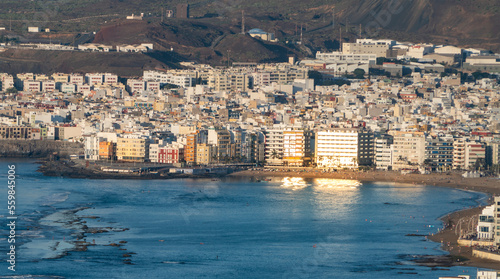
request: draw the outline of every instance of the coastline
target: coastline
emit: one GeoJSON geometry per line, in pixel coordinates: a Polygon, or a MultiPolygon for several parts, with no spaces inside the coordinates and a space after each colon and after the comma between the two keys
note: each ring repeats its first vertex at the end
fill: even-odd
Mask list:
{"type": "MultiPolygon", "coordinates": [[[[107,172],[100,170],[104,165],[94,163],[88,165],[82,164],[83,161],[77,162],[73,160],[61,160],[51,161],[46,159],[36,162],[40,165],[36,171],[41,173],[46,176],[86,179],[123,179],[146,180],[157,179],[202,178],[220,178],[228,174],[220,172],[196,173],[173,173],[169,172],[170,168],[166,166],[156,165],[146,167],[140,164],[135,165],[131,163],[120,166],[115,168],[123,170],[125,172],[107,172]],[[150,168],[152,170],[146,171],[140,171],[143,167],[146,169],[150,168]],[[129,172],[125,171],[126,170],[134,170],[129,172]]],[[[112,166],[106,166],[112,168],[112,166]]]]}
{"type": "MultiPolygon", "coordinates": [[[[302,169],[295,171],[288,169],[285,171],[258,171],[248,170],[230,174],[229,176],[254,177],[258,179],[268,177],[290,177],[313,178],[325,178],[358,180],[362,182],[382,182],[405,183],[420,185],[426,185],[456,189],[484,193],[489,196],[488,201],[491,201],[491,197],[495,195],[500,195],[500,179],[496,178],[483,177],[479,178],[463,178],[460,173],[455,172],[447,174],[443,173],[421,174],[410,174],[402,175],[398,172],[386,171],[371,171],[363,172],[347,170],[336,172],[306,171],[302,169]]],[[[441,243],[441,249],[449,253],[445,266],[466,266],[497,270],[499,269],[500,263],[499,262],[473,257],[471,247],[458,246],[458,237],[455,233],[454,225],[458,223],[461,218],[469,218],[474,215],[480,214],[484,206],[477,205],[476,207],[464,209],[449,213],[439,218],[443,223],[443,229],[431,236],[425,238],[431,241],[441,243]]],[[[435,267],[435,258],[431,256],[429,260],[419,264],[435,267]]]]}

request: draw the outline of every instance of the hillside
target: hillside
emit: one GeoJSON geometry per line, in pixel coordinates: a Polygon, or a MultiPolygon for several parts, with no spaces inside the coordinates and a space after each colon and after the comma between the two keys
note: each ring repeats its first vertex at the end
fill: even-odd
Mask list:
{"type": "Polygon", "coordinates": [[[11,49],[0,54],[0,72],[7,72],[12,74],[25,72],[42,73],[64,72],[68,73],[75,72],[110,72],[115,73],[121,76],[142,76],[143,69],[164,69],[178,66],[172,62],[175,58],[170,57],[153,53],[147,55],[139,53],[99,53],[77,52],[71,52],[32,50],[17,50],[11,49]]]}
{"type": "Polygon", "coordinates": [[[127,21],[119,20],[102,27],[95,37],[94,42],[113,45],[127,43],[151,42],[155,43],[155,48],[161,52],[170,53],[172,49],[180,59],[191,60],[219,65],[225,65],[229,56],[230,62],[278,62],[288,60],[287,55],[297,53],[291,49],[280,44],[266,42],[244,35],[238,34],[236,30],[229,25],[222,23],[218,20],[179,20],[173,19],[162,23],[152,23],[148,24],[144,21],[127,21]]]}
{"type": "Polygon", "coordinates": [[[165,18],[161,21],[163,10],[176,10],[176,5],[186,1],[176,0],[163,1],[157,0],[88,0],[84,1],[68,0],[41,0],[37,1],[21,0],[4,0],[0,12],[0,27],[13,25],[12,31],[0,31],[0,36],[18,37],[22,40],[47,41],[66,43],[90,41],[113,44],[126,43],[153,42],[157,51],[174,52],[169,54],[159,53],[160,57],[173,56],[177,58],[222,65],[226,64],[228,53],[231,61],[285,61],[287,55],[310,56],[319,50],[332,50],[338,48],[342,28],[342,41],[352,41],[360,37],[381,38],[391,38],[403,41],[424,42],[486,48],[495,51],[500,51],[500,7],[497,0],[414,0],[410,1],[382,0],[318,0],[310,1],[288,0],[284,1],[190,0],[190,19],[165,18]],[[241,31],[241,11],[245,11],[245,29],[260,28],[266,31],[275,33],[280,43],[269,43],[238,35],[241,31]],[[27,25],[51,28],[52,32],[48,34],[26,34],[27,25]],[[145,13],[143,21],[125,20],[125,15],[145,13]],[[302,44],[294,44],[302,39],[302,44]],[[92,31],[96,34],[92,39],[92,31]]]}

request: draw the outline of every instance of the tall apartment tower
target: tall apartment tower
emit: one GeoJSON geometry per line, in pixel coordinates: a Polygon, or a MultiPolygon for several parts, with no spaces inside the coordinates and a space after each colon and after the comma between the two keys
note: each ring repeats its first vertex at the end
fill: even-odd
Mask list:
{"type": "Polygon", "coordinates": [[[196,157],[198,134],[197,132],[192,134],[187,135],[187,141],[185,149],[185,160],[188,164],[192,164],[196,163],[197,155],[196,157]]]}
{"type": "Polygon", "coordinates": [[[178,4],[177,6],[176,13],[176,17],[179,18],[189,18],[189,4],[185,3],[187,4],[178,4]]]}
{"type": "MultiPolygon", "coordinates": [[[[495,197],[494,200],[494,223],[496,227],[497,228],[500,226],[500,197],[495,197]]],[[[493,231],[495,231],[494,238],[495,242],[497,245],[500,244],[500,232],[498,229],[493,231]]]]}

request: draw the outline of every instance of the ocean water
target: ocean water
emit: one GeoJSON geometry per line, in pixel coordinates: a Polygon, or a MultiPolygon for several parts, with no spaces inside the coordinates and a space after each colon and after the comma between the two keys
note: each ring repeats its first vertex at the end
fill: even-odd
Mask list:
{"type": "Polygon", "coordinates": [[[37,165],[33,161],[9,159],[0,162],[0,217],[2,221],[0,246],[2,253],[0,265],[0,278],[434,278],[467,274],[475,276],[476,268],[453,267],[448,270],[417,266],[410,260],[416,255],[443,255],[438,243],[429,242],[423,237],[405,235],[436,233],[442,226],[439,217],[453,211],[477,205],[485,201],[486,195],[437,187],[384,183],[360,183],[356,181],[328,179],[272,178],[268,181],[230,178],[219,180],[106,180],[72,179],[45,177],[35,172],[37,165]],[[18,217],[16,225],[16,272],[9,271],[6,252],[8,247],[7,208],[7,164],[16,164],[16,213],[18,217]],[[74,248],[76,240],[92,244],[84,252],[74,248]]]}

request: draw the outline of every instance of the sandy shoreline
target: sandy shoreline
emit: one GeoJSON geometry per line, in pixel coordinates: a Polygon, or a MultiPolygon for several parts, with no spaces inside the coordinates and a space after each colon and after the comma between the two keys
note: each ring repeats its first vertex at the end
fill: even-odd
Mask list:
{"type": "MultiPolygon", "coordinates": [[[[470,191],[482,192],[490,195],[489,205],[491,201],[491,196],[500,195],[500,179],[496,178],[463,178],[460,173],[456,172],[445,174],[435,173],[426,175],[418,174],[410,174],[402,175],[398,172],[384,171],[373,171],[361,172],[355,171],[325,172],[309,169],[292,170],[284,169],[285,170],[265,171],[248,170],[231,174],[230,176],[240,176],[261,178],[270,177],[291,177],[314,178],[324,178],[347,179],[359,180],[363,182],[387,182],[406,183],[422,185],[431,185],[441,187],[445,187],[470,191]]],[[[427,237],[429,240],[442,243],[442,249],[449,252],[453,258],[461,259],[453,265],[468,266],[498,270],[500,266],[499,262],[492,261],[478,258],[472,256],[472,249],[469,247],[458,246],[457,242],[458,237],[455,233],[454,225],[458,223],[461,218],[468,218],[481,212],[483,207],[477,207],[453,212],[441,218],[446,228],[435,235],[427,237]]]]}

